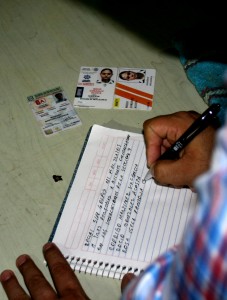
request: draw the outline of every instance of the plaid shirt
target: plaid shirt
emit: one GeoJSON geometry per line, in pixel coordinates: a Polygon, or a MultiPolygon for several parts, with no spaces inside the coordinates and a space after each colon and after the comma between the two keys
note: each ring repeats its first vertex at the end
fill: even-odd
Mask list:
{"type": "Polygon", "coordinates": [[[219,130],[217,134],[216,145],[210,170],[196,180],[195,185],[199,199],[197,209],[191,220],[180,245],[176,249],[171,249],[158,258],[139,276],[129,284],[122,296],[121,300],[127,300],[131,299],[136,300],[148,299],[157,300],[163,299],[174,300],[178,299],[189,300],[200,300],[204,299],[215,300],[227,299],[227,125],[219,130]]]}

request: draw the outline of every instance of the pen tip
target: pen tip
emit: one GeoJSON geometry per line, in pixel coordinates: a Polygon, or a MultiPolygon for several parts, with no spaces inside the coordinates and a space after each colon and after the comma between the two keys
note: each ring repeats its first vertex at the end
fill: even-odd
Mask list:
{"type": "Polygon", "coordinates": [[[150,171],[149,170],[144,178],[144,180],[145,182],[151,179],[152,179],[152,175],[150,171]]]}

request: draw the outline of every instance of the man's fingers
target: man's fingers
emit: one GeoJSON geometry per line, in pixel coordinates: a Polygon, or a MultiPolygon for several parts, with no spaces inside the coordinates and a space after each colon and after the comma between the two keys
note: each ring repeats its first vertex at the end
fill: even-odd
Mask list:
{"type": "Polygon", "coordinates": [[[126,287],[136,276],[132,273],[128,273],[124,275],[121,282],[121,291],[123,294],[123,292],[126,287]]]}
{"type": "Polygon", "coordinates": [[[2,272],[0,276],[0,280],[3,288],[8,298],[8,299],[27,300],[31,299],[20,285],[13,271],[9,270],[6,270],[2,272]]]}
{"type": "Polygon", "coordinates": [[[22,255],[17,258],[16,263],[17,266],[24,279],[25,284],[28,289],[32,299],[40,299],[44,300],[53,299],[57,299],[57,297],[56,293],[50,284],[46,279],[42,273],[31,258],[27,255],[22,255]]]}
{"type": "Polygon", "coordinates": [[[30,296],[28,295],[20,285],[14,273],[10,270],[6,270],[1,273],[0,278],[3,287],[7,295],[9,300],[29,300],[33,299],[35,300],[66,299],[89,300],[75,274],[62,254],[55,244],[51,243],[47,243],[43,248],[43,252],[55,286],[56,291],[47,280],[31,258],[27,255],[21,255],[16,259],[16,264],[23,277],[26,286],[29,292],[30,296]]]}
{"type": "Polygon", "coordinates": [[[151,119],[146,120],[143,124],[143,128],[144,138],[146,146],[146,150],[147,164],[148,166],[155,162],[166,149],[168,148],[183,134],[199,115],[198,113],[192,112],[186,112],[182,111],[173,114],[155,117],[151,119]]]}
{"type": "Polygon", "coordinates": [[[175,161],[173,160],[169,160],[157,161],[157,162],[153,167],[153,176],[157,183],[164,185],[170,185],[176,187],[181,187],[186,185],[191,186],[193,185],[193,181],[195,176],[194,174],[194,170],[192,166],[192,165],[187,166],[186,162],[182,162],[183,159],[179,159],[175,161]]]}
{"type": "Polygon", "coordinates": [[[43,252],[55,286],[60,296],[75,295],[75,299],[81,300],[84,299],[89,299],[72,269],[60,251],[55,244],[51,243],[47,243],[43,248],[43,252]]]}

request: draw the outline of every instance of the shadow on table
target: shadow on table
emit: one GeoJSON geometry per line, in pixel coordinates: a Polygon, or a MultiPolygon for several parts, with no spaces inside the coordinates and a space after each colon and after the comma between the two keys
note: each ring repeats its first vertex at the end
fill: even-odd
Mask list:
{"type": "Polygon", "coordinates": [[[92,0],[80,0],[85,4],[91,6],[95,9],[100,11],[117,21],[127,28],[150,42],[157,47],[164,49],[173,55],[178,53],[174,48],[172,43],[173,39],[181,40],[184,43],[187,54],[192,57],[198,57],[205,52],[209,52],[208,56],[218,50],[218,55],[211,55],[213,60],[226,60],[225,31],[226,15],[224,5],[224,1],[217,0],[211,3],[196,0],[188,1],[183,0],[179,1],[174,0],[170,1],[147,1],[141,0],[134,4],[130,1],[92,0]]]}

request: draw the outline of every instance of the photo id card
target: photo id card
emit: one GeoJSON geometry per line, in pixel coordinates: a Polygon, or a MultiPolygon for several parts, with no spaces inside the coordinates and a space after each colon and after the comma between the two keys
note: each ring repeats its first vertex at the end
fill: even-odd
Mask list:
{"type": "Polygon", "coordinates": [[[116,81],[117,75],[117,68],[93,67],[81,67],[77,86],[75,95],[74,106],[82,107],[99,108],[109,109],[112,108],[113,96],[115,88],[116,81]]]}
{"type": "Polygon", "coordinates": [[[75,94],[74,103],[75,107],[112,109],[123,109],[146,110],[152,110],[156,70],[154,69],[129,68],[103,67],[85,67],[81,67],[75,94]]]}
{"type": "Polygon", "coordinates": [[[67,97],[64,91],[61,87],[57,87],[52,89],[35,94],[27,97],[28,102],[35,117],[40,125],[41,129],[45,136],[50,136],[64,130],[74,127],[76,127],[82,124],[80,119],[74,107],[67,97]]]}

